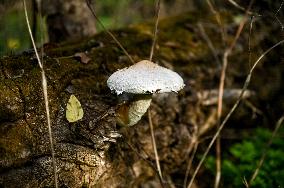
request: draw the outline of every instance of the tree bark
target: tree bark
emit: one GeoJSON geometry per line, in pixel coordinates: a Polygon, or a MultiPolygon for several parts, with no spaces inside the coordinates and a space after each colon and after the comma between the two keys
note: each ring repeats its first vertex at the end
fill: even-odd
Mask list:
{"type": "MultiPolygon", "coordinates": [[[[106,87],[106,80],[116,70],[132,64],[106,33],[100,33],[92,38],[67,44],[47,44],[44,48],[44,68],[47,75],[53,134],[55,142],[56,162],[58,169],[58,178],[60,187],[130,187],[147,186],[160,187],[159,181],[155,168],[148,121],[146,117],[133,127],[117,127],[115,120],[115,109],[118,104],[117,97],[106,87]],[[69,124],[65,117],[66,104],[72,93],[81,101],[84,112],[83,120],[69,124]],[[86,64],[79,58],[73,55],[78,52],[84,52],[92,60],[86,64]]],[[[220,67],[197,25],[201,23],[205,28],[206,33],[211,40],[218,57],[222,56],[224,44],[221,40],[220,28],[211,14],[188,13],[178,16],[165,19],[160,22],[158,41],[154,60],[161,65],[175,70],[184,78],[186,86],[178,95],[174,93],[154,95],[151,110],[162,171],[166,182],[166,186],[178,185],[182,184],[192,143],[192,136],[202,129],[205,136],[210,132],[210,127],[216,126],[216,102],[206,106],[200,94],[210,90],[217,90],[219,83],[220,67]]],[[[0,62],[0,168],[0,187],[53,187],[51,158],[41,83],[41,74],[32,50],[21,54],[2,58],[0,62]]],[[[252,78],[248,100],[262,113],[257,113],[249,106],[242,104],[227,125],[239,131],[241,128],[258,125],[265,125],[276,120],[284,110],[283,89],[283,80],[284,66],[280,66],[282,47],[278,47],[269,54],[257,68],[252,78]]],[[[135,60],[148,59],[152,38],[153,23],[141,23],[141,24],[115,31],[115,35],[135,60]]],[[[245,30],[230,57],[225,85],[227,89],[241,88],[248,72],[248,60],[247,39],[249,32],[245,30]]],[[[279,27],[261,20],[258,24],[258,29],[263,32],[257,32],[252,35],[252,56],[253,60],[276,41],[281,40],[279,27]],[[274,37],[268,34],[274,32],[274,37]]],[[[228,42],[234,38],[231,34],[237,27],[231,16],[225,13],[228,42]]],[[[229,110],[236,98],[229,97],[225,100],[224,115],[229,110]]],[[[203,138],[198,136],[199,142],[203,138]]]]}
{"type": "Polygon", "coordinates": [[[43,14],[46,15],[46,20],[48,29],[49,39],[50,42],[60,42],[77,39],[81,39],[85,37],[93,36],[96,32],[96,22],[87,5],[84,0],[43,0],[42,5],[43,14]]]}

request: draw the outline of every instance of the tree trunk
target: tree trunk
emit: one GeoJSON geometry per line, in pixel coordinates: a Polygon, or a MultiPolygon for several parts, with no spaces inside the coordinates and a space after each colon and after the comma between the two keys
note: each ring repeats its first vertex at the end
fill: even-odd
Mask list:
{"type": "MultiPolygon", "coordinates": [[[[160,187],[159,180],[156,172],[147,117],[143,118],[136,126],[119,128],[115,121],[115,108],[118,103],[117,98],[106,86],[106,80],[116,70],[132,64],[106,33],[99,33],[94,38],[62,45],[45,44],[44,66],[47,76],[53,134],[55,142],[56,162],[58,169],[58,178],[60,187],[132,187],[145,186],[160,187]],[[66,104],[72,93],[81,101],[84,112],[83,120],[69,124],[65,117],[66,104]],[[83,60],[73,55],[78,52],[84,52],[92,59],[86,65],[83,60]]],[[[184,78],[186,86],[178,95],[173,93],[154,95],[151,110],[162,171],[167,185],[182,185],[186,169],[186,165],[191,148],[193,133],[200,141],[216,124],[216,104],[212,97],[202,98],[206,91],[219,89],[220,64],[216,62],[200,28],[201,23],[214,46],[217,57],[221,57],[224,50],[219,27],[212,15],[202,15],[198,13],[188,13],[180,16],[165,19],[160,22],[158,41],[154,60],[161,65],[175,70],[184,78]],[[213,100],[210,105],[205,105],[204,100],[213,100]],[[197,132],[203,130],[202,135],[197,132]]],[[[53,187],[51,158],[43,97],[41,86],[41,74],[33,51],[28,51],[18,55],[5,57],[0,60],[0,143],[1,187],[53,187]]],[[[283,76],[284,66],[279,66],[281,61],[279,54],[283,51],[283,47],[278,47],[265,58],[255,71],[247,100],[263,113],[257,113],[253,119],[254,109],[244,103],[240,106],[227,125],[239,132],[243,128],[253,127],[257,125],[267,125],[267,119],[272,125],[284,110],[283,89],[283,76]]],[[[135,60],[148,59],[152,38],[153,23],[144,23],[115,31],[115,35],[135,60]]],[[[246,29],[242,34],[229,60],[225,86],[229,90],[242,87],[249,68],[247,44],[248,30],[246,29]]],[[[254,60],[265,50],[280,39],[280,29],[271,22],[262,20],[258,22],[258,32],[252,34],[252,59],[254,60]],[[269,33],[274,33],[272,37],[269,33]]],[[[230,33],[238,28],[231,16],[227,13],[223,15],[228,33],[227,40],[232,41],[233,37],[230,33]]],[[[226,114],[237,96],[230,96],[225,99],[224,115],[226,114]]]]}
{"type": "Polygon", "coordinates": [[[59,42],[77,39],[80,39],[86,37],[93,36],[96,32],[96,23],[85,1],[83,0],[67,0],[69,1],[63,0],[43,0],[42,3],[43,14],[46,15],[46,20],[48,29],[49,39],[50,42],[59,42]]]}

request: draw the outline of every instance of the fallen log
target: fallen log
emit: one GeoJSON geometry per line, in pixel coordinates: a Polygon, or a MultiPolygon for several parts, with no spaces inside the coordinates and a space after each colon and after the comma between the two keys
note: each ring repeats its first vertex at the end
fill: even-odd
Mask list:
{"type": "MultiPolygon", "coordinates": [[[[103,32],[85,40],[69,42],[64,44],[45,44],[43,56],[48,85],[56,162],[58,169],[58,179],[60,187],[134,187],[150,185],[156,187],[160,186],[155,167],[147,116],[144,116],[138,124],[132,127],[119,127],[116,123],[115,110],[119,102],[107,87],[106,80],[113,72],[132,64],[106,33],[103,32]],[[65,115],[66,105],[71,94],[75,95],[81,103],[84,113],[83,119],[72,124],[67,121],[65,115]],[[84,53],[90,60],[86,61],[75,53],[84,53]]],[[[224,44],[221,39],[220,28],[212,15],[201,15],[197,13],[187,13],[182,15],[161,20],[154,60],[162,66],[175,70],[184,78],[186,86],[179,94],[164,94],[155,96],[150,107],[162,170],[166,182],[170,185],[182,184],[185,173],[188,156],[192,149],[193,135],[200,141],[204,135],[211,134],[210,130],[217,125],[215,102],[203,106],[205,100],[217,101],[213,98],[202,98],[203,94],[218,89],[221,62],[219,60],[224,50],[224,44]],[[210,49],[206,35],[215,47],[210,49]]],[[[30,50],[17,55],[6,56],[0,59],[0,136],[0,187],[53,187],[52,167],[41,82],[41,75],[34,52],[30,50]]],[[[255,70],[247,99],[253,105],[247,105],[243,102],[227,126],[237,129],[273,124],[284,110],[283,83],[284,66],[281,66],[281,53],[284,47],[277,47],[255,70]]],[[[152,41],[153,22],[147,22],[113,31],[135,61],[148,58],[152,41]]],[[[229,65],[225,85],[229,94],[233,93],[242,87],[249,69],[249,54],[247,49],[248,29],[246,28],[229,58],[229,65]]],[[[256,59],[261,53],[275,42],[281,40],[279,27],[262,20],[257,23],[257,27],[261,32],[254,33],[251,37],[252,60],[256,59]],[[269,33],[276,33],[272,37],[269,33]]],[[[233,15],[224,14],[226,19],[225,28],[228,32],[227,41],[231,41],[238,24],[234,22],[233,15]]],[[[224,115],[235,101],[236,96],[226,95],[224,115]]]]}

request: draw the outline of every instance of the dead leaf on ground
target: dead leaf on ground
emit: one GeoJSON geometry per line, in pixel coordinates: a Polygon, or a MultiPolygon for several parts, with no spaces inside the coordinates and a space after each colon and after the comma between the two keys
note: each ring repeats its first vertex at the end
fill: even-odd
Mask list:
{"type": "Polygon", "coordinates": [[[80,62],[84,64],[88,64],[89,62],[90,60],[91,62],[91,58],[87,56],[87,54],[83,52],[77,52],[79,53],[75,53],[74,56],[75,58],[80,60],[80,62]]]}

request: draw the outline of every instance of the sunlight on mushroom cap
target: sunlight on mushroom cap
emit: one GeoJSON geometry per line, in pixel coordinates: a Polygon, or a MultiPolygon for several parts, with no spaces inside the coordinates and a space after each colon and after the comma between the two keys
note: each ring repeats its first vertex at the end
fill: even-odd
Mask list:
{"type": "Polygon", "coordinates": [[[160,66],[154,63],[147,60],[143,60],[131,66],[117,71],[111,75],[107,81],[107,85],[111,90],[116,92],[117,95],[124,93],[122,92],[128,93],[139,94],[156,93],[173,92],[177,92],[184,87],[184,83],[182,78],[175,72],[166,68],[160,66]]]}

